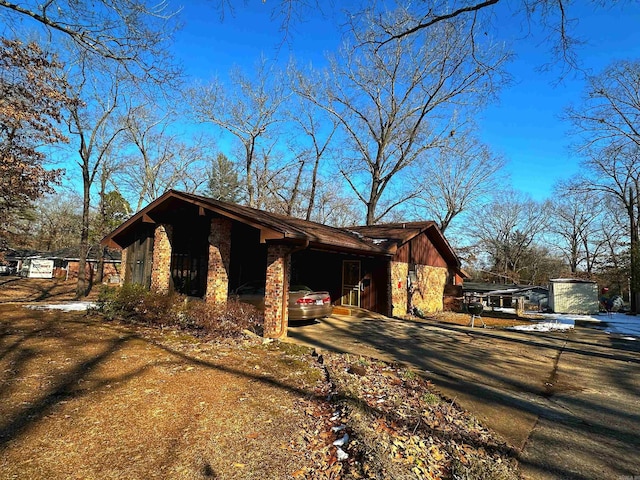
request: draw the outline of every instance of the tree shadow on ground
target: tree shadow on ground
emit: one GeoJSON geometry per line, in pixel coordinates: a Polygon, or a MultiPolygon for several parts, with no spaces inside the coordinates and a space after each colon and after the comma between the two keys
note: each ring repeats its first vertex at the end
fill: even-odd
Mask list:
{"type": "Polygon", "coordinates": [[[640,446],[640,411],[624,402],[613,402],[608,399],[609,388],[616,389],[621,398],[636,399],[640,382],[637,366],[640,362],[638,342],[621,342],[593,332],[538,334],[473,329],[446,324],[426,324],[394,319],[380,320],[334,321],[324,322],[320,329],[290,329],[290,335],[298,341],[326,350],[365,355],[395,361],[418,369],[451,397],[471,398],[484,405],[498,405],[512,411],[534,416],[549,429],[556,425],[573,434],[564,436],[564,444],[552,455],[521,459],[532,468],[542,472],[553,472],[561,478],[574,479],[592,478],[593,473],[586,473],[566,456],[585,449],[585,439],[597,438],[598,442],[590,444],[588,461],[615,475],[632,475],[640,473],[632,460],[640,446]],[[570,366],[585,365],[585,373],[597,368],[603,384],[585,385],[576,384],[570,372],[558,376],[554,373],[563,357],[569,358],[570,366]],[[610,378],[616,381],[609,383],[603,381],[610,378]]]}

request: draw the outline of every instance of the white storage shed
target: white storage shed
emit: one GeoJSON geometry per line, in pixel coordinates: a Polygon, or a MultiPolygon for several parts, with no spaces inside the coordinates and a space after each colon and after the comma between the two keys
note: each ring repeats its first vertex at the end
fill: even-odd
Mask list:
{"type": "Polygon", "coordinates": [[[561,278],[557,279],[550,279],[548,307],[555,313],[584,314],[597,314],[599,311],[598,287],[596,282],[588,280],[575,279],[569,278],[561,278]]]}

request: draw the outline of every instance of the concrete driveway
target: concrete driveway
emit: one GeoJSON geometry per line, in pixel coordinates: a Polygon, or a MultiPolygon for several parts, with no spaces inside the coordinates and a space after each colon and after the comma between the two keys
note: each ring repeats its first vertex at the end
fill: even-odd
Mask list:
{"type": "Polygon", "coordinates": [[[359,317],[336,315],[313,325],[290,327],[289,340],[321,349],[357,354],[405,364],[424,373],[444,394],[466,408],[520,451],[520,464],[527,479],[611,479],[640,478],[640,342],[612,336],[602,332],[580,327],[564,332],[546,333],[474,328],[431,322],[421,323],[381,317],[359,317]]]}

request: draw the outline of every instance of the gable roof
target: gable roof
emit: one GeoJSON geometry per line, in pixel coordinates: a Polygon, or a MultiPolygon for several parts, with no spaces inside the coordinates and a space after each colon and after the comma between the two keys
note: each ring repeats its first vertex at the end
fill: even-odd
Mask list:
{"type": "Polygon", "coordinates": [[[111,246],[121,246],[128,232],[141,223],[154,222],[153,218],[176,207],[187,205],[198,209],[200,214],[207,212],[229,218],[251,226],[260,230],[260,242],[275,241],[303,245],[326,250],[333,250],[370,255],[392,256],[399,246],[424,232],[428,231],[431,239],[438,249],[442,250],[449,263],[459,268],[460,264],[459,259],[434,222],[411,222],[343,228],[333,227],[314,222],[213,199],[198,195],[173,190],[169,190],[130,218],[103,239],[102,243],[111,246]]]}
{"type": "Polygon", "coordinates": [[[135,214],[103,239],[102,243],[112,246],[122,246],[119,242],[125,237],[128,231],[143,222],[153,222],[153,217],[174,207],[178,204],[191,205],[195,208],[232,219],[251,226],[259,230],[261,242],[270,241],[279,241],[291,243],[306,244],[317,247],[334,247],[340,250],[373,255],[391,255],[387,250],[375,244],[366,241],[357,235],[338,228],[275,213],[267,212],[249,207],[221,201],[198,195],[170,190],[135,214]]]}
{"type": "MultiPolygon", "coordinates": [[[[391,252],[395,252],[399,246],[411,240],[421,234],[425,233],[447,261],[453,263],[459,268],[461,264],[455,251],[446,239],[436,223],[432,221],[423,221],[421,222],[408,222],[392,223],[369,226],[357,226],[347,228],[371,242],[375,243],[391,252]]],[[[461,271],[462,276],[468,276],[461,271]]]]}

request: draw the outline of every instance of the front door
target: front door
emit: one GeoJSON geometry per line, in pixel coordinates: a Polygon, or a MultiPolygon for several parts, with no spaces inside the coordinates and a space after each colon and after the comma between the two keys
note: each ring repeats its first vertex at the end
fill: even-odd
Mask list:
{"type": "Polygon", "coordinates": [[[343,268],[342,295],[341,304],[347,306],[353,306],[360,307],[360,298],[361,286],[360,282],[361,276],[361,268],[360,261],[356,260],[343,260],[343,268]]]}

